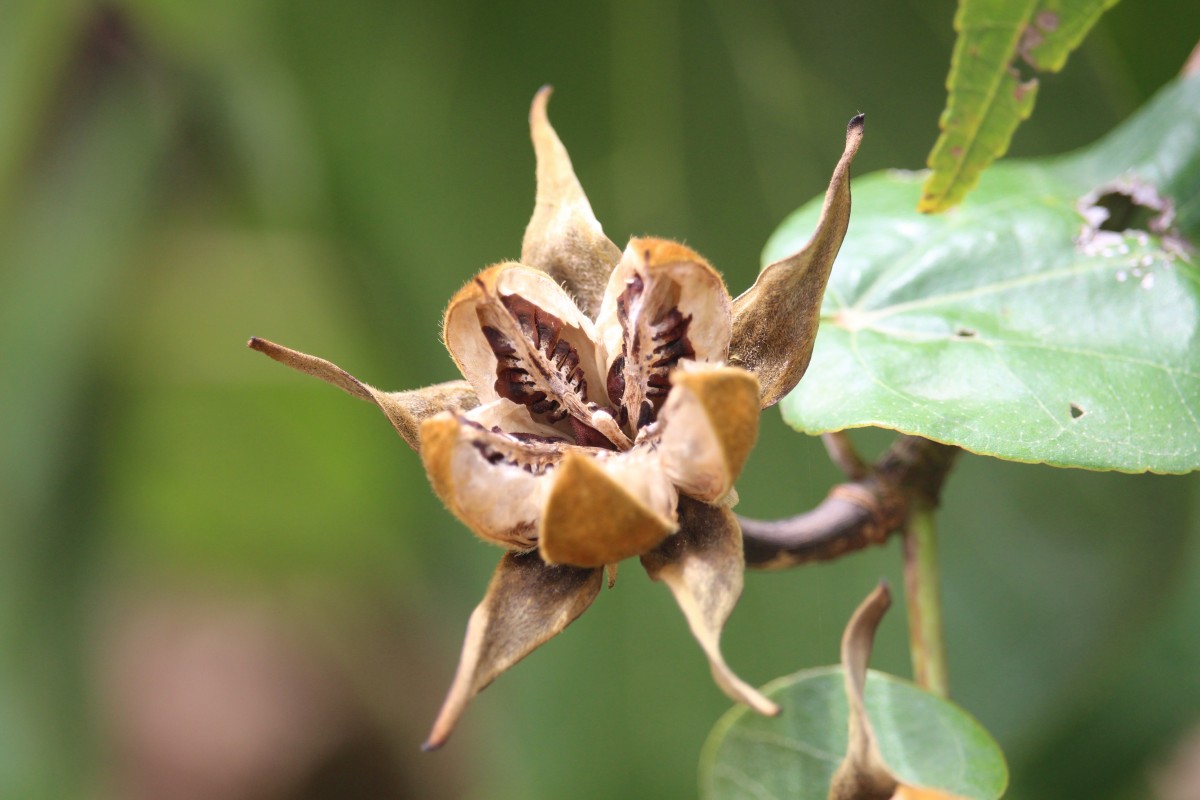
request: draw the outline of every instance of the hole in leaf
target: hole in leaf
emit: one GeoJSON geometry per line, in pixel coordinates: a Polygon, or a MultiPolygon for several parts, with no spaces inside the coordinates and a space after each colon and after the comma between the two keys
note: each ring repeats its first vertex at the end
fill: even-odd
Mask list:
{"type": "Polygon", "coordinates": [[[1085,413],[1084,409],[1076,403],[1070,403],[1070,414],[1073,419],[1077,419],[1083,416],[1085,413]]]}
{"type": "Polygon", "coordinates": [[[969,339],[974,337],[978,334],[976,330],[969,328],[960,326],[955,330],[954,335],[956,338],[965,339],[969,339]]]}
{"type": "Polygon", "coordinates": [[[1021,58],[1015,59],[1010,65],[1008,70],[1016,82],[1013,92],[1014,99],[1019,103],[1025,95],[1037,86],[1037,69],[1031,64],[1032,50],[1042,42],[1044,37],[1032,27],[1026,27],[1020,44],[1021,58]]]}
{"type": "Polygon", "coordinates": [[[1107,213],[1107,218],[1098,226],[1099,230],[1121,232],[1129,229],[1144,230],[1152,230],[1157,217],[1162,213],[1162,209],[1140,204],[1133,195],[1120,191],[1113,191],[1100,196],[1095,202],[1094,207],[1104,209],[1107,213]]]}
{"type": "Polygon", "coordinates": [[[1081,245],[1098,236],[1129,231],[1141,231],[1163,235],[1171,233],[1171,226],[1174,220],[1174,210],[1170,199],[1160,194],[1155,185],[1129,177],[1101,186],[1081,198],[1077,207],[1085,220],[1085,226],[1079,240],[1081,245]]]}
{"type": "Polygon", "coordinates": [[[1174,226],[1175,211],[1171,198],[1161,194],[1156,186],[1133,174],[1100,186],[1080,198],[1076,207],[1085,222],[1076,240],[1076,245],[1085,255],[1110,258],[1127,254],[1131,248],[1153,256],[1173,260],[1178,250],[1187,250],[1187,245],[1174,226]],[[1151,242],[1150,235],[1159,237],[1159,241],[1151,242]]]}

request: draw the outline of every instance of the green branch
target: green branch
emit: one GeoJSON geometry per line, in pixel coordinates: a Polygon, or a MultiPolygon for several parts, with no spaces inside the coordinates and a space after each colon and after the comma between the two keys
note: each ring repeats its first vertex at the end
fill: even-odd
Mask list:
{"type": "Polygon", "coordinates": [[[948,697],[949,685],[944,642],[936,527],[934,506],[920,500],[913,501],[904,531],[904,573],[909,625],[910,648],[915,680],[923,688],[941,697],[948,697]]]}

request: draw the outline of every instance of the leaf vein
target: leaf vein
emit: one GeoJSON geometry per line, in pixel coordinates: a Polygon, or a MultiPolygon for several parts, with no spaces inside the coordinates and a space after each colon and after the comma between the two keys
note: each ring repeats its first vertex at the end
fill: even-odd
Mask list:
{"type": "Polygon", "coordinates": [[[1112,269],[1113,265],[1105,262],[1077,264],[1067,268],[1036,273],[969,289],[945,294],[928,296],[878,309],[862,311],[858,319],[864,319],[869,322],[915,309],[920,309],[998,293],[1005,291],[1055,280],[1073,277],[1095,271],[1112,269]]]}
{"type": "MultiPolygon", "coordinates": [[[[1009,55],[1008,62],[996,70],[984,95],[984,100],[977,116],[978,124],[973,124],[964,137],[966,141],[965,151],[961,157],[954,160],[952,169],[941,173],[945,178],[942,182],[941,194],[943,198],[949,193],[971,162],[971,156],[979,145],[980,135],[990,115],[995,109],[998,96],[1008,74],[1006,67],[1010,66],[1015,58],[1020,35],[1029,22],[1037,6],[1036,0],[1029,0],[1019,22],[1011,25],[999,22],[979,22],[969,28],[976,30],[1011,30],[1011,39],[1006,49],[1009,55]]],[[[971,87],[960,80],[965,74],[965,70],[960,71],[959,60],[965,53],[957,47],[953,57],[951,94],[947,106],[948,111],[954,104],[954,93],[971,87]]],[[[935,146],[935,154],[940,144],[953,138],[943,127],[942,134],[935,146]]],[[[963,46],[971,37],[966,25],[958,42],[963,46]]]]}
{"type": "Polygon", "coordinates": [[[769,745],[783,749],[808,755],[818,760],[836,764],[842,760],[842,756],[833,753],[799,740],[767,731],[734,728],[730,732],[730,736],[743,740],[769,745]]]}
{"type": "MultiPolygon", "coordinates": [[[[978,226],[977,215],[959,213],[934,230],[922,229],[922,236],[906,254],[889,267],[881,271],[872,283],[864,288],[853,308],[858,311],[864,310],[869,299],[881,287],[886,287],[893,283],[890,279],[898,273],[902,273],[934,249],[936,245],[953,238],[965,230],[970,231],[978,226]]],[[[998,200],[987,205],[987,216],[994,216],[998,210],[1028,206],[1028,197],[1020,196],[1010,199],[998,200]]]]}
{"type": "Polygon", "coordinates": [[[713,770],[715,775],[726,778],[740,788],[749,792],[761,800],[780,800],[769,789],[743,772],[735,769],[725,764],[718,764],[713,770]]]}
{"type": "Polygon", "coordinates": [[[893,339],[914,343],[932,343],[953,341],[956,346],[984,346],[997,345],[1005,347],[1042,350],[1063,355],[1091,358],[1104,362],[1120,362],[1155,369],[1166,373],[1200,380],[1200,373],[1186,368],[1157,362],[1131,355],[1056,345],[1043,342],[979,337],[972,340],[961,340],[941,334],[925,334],[882,326],[873,325],[861,328],[893,339]]]}
{"type": "Polygon", "coordinates": [[[882,389],[908,402],[914,407],[928,410],[935,414],[939,419],[945,421],[945,417],[934,409],[928,408],[928,404],[920,402],[907,394],[885,382],[875,374],[864,358],[859,348],[857,332],[851,332],[850,343],[851,351],[868,378],[882,389]]]}
{"type": "Polygon", "coordinates": [[[1200,421],[1198,421],[1189,403],[1185,394],[1179,385],[1174,375],[1169,375],[1173,387],[1178,395],[1183,406],[1194,428],[1200,433],[1200,421]]]}

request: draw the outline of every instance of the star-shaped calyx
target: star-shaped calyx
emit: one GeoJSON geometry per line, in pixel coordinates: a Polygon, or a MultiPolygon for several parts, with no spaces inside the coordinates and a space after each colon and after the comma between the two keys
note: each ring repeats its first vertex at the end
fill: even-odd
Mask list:
{"type": "Polygon", "coordinates": [[[256,338],[249,346],[377,405],[421,457],[437,496],[474,534],[507,550],[470,622],[456,676],[426,746],[443,744],[471,698],[507,668],[562,630],[592,603],[608,574],[611,586],[618,562],[637,555],[650,576],[670,587],[708,659],[716,682],[730,697],[768,715],[778,707],[731,672],[719,649],[720,633],[741,592],[744,569],[740,529],[732,511],[735,483],[757,436],[759,412],[779,400],[799,382],[811,355],[823,290],[850,218],[849,166],[862,138],[863,116],[850,120],[844,154],[835,169],[815,235],[803,250],[764,269],[751,289],[732,300],[720,275],[698,253],[674,241],[633,238],[623,252],[606,238],[574,173],[569,157],[546,115],[549,87],[536,95],[529,118],[537,162],[537,198],[518,262],[499,263],[478,274],[451,299],[443,323],[445,343],[465,379],[397,394],[375,390],[329,362],[256,338]]]}

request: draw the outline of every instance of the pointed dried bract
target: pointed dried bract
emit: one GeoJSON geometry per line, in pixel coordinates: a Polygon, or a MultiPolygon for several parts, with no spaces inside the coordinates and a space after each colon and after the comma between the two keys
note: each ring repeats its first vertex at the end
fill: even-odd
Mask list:
{"type": "Polygon", "coordinates": [[[749,706],[759,713],[772,716],[779,713],[778,706],[739,678],[727,665],[720,650],[720,634],[742,591],[744,567],[740,529],[735,516],[729,509],[694,501],[685,496],[680,499],[680,531],[641,559],[650,577],[668,586],[688,621],[691,631],[708,657],[714,680],[731,699],[749,706]]]}
{"type": "Polygon", "coordinates": [[[553,89],[547,85],[536,94],[530,111],[529,122],[537,163],[537,185],[535,209],[524,236],[521,255],[521,262],[546,271],[572,294],[585,313],[593,319],[598,310],[609,274],[621,256],[621,250],[606,237],[575,174],[568,153],[548,120],[547,105],[553,89]]]}
{"type": "Polygon", "coordinates": [[[890,590],[886,583],[881,583],[856,610],[844,632],[841,645],[841,655],[849,712],[848,753],[832,779],[830,800],[890,800],[899,783],[884,763],[879,751],[874,732],[865,709],[864,690],[869,660],[877,627],[891,603],[890,590]]]}
{"type": "Polygon", "coordinates": [[[847,754],[832,778],[829,800],[963,800],[958,796],[935,789],[902,783],[887,765],[882,757],[865,705],[865,688],[869,660],[878,625],[891,604],[890,590],[886,582],[882,582],[856,609],[844,632],[841,645],[841,655],[848,706],[848,743],[847,754]]]}
{"type": "Polygon", "coordinates": [[[248,346],[281,363],[331,384],[356,397],[372,402],[380,408],[404,440],[415,450],[420,451],[419,431],[422,421],[443,411],[465,411],[475,408],[478,404],[476,393],[467,381],[457,380],[403,392],[383,392],[363,383],[335,364],[320,358],[299,352],[258,337],[249,339],[248,346]]]}
{"type": "Polygon", "coordinates": [[[431,750],[444,744],[470,700],[498,676],[542,644],[562,631],[593,602],[603,584],[603,570],[546,565],[533,553],[524,555],[509,553],[503,557],[494,574],[484,599],[471,615],[456,675],[423,749],[431,750]]]}
{"type": "Polygon", "coordinates": [[[731,345],[730,362],[756,373],[762,387],[762,408],[773,405],[794,388],[803,375],[810,360],[817,331],[822,298],[831,269],[847,230],[851,207],[849,171],[850,165],[862,139],[865,115],[859,114],[848,125],[844,152],[833,173],[815,233],[802,250],[765,268],[753,286],[733,302],[733,340],[731,345]]]}

